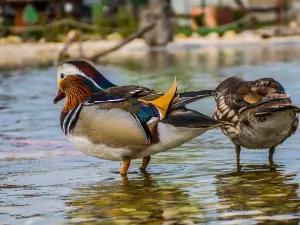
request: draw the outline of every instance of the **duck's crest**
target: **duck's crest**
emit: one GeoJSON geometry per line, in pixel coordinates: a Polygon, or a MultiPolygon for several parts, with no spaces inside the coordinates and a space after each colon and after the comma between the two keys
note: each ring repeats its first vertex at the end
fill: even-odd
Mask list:
{"type": "Polygon", "coordinates": [[[165,118],[170,105],[176,93],[177,89],[176,76],[171,86],[167,92],[162,96],[157,99],[150,101],[141,100],[149,104],[151,104],[159,111],[160,115],[160,119],[164,119],[165,118]]]}
{"type": "Polygon", "coordinates": [[[63,63],[70,64],[71,64],[76,67],[84,74],[87,76],[89,76],[92,80],[96,82],[99,87],[103,90],[108,88],[116,86],[116,85],[112,83],[107,79],[90,63],[86,61],[82,60],[73,60],[71,61],[67,61],[63,63]]]}

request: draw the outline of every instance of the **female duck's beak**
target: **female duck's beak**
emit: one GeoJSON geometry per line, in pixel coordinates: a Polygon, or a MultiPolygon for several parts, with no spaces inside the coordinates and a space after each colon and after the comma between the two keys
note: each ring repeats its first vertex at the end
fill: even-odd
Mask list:
{"type": "Polygon", "coordinates": [[[54,103],[55,104],[67,96],[59,89],[56,96],[53,101],[54,103]]]}

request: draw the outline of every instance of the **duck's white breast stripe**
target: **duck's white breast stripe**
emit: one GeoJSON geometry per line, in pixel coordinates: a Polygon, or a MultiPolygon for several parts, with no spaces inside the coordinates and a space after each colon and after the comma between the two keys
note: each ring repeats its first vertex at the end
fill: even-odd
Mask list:
{"type": "Polygon", "coordinates": [[[70,111],[64,119],[63,124],[63,131],[66,136],[66,125],[67,121],[71,115],[75,108],[74,108],[71,110],[70,111]]]}
{"type": "Polygon", "coordinates": [[[79,112],[80,109],[81,111],[81,109],[83,105],[84,104],[80,104],[76,109],[72,116],[72,117],[69,122],[67,128],[67,129],[66,131],[68,136],[70,133],[70,127],[73,122],[77,122],[75,121],[74,121],[79,112]]]}

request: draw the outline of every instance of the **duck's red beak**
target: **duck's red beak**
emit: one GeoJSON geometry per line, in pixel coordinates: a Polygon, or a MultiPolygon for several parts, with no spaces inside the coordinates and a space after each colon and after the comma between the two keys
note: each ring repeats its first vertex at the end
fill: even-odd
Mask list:
{"type": "Polygon", "coordinates": [[[67,96],[60,90],[58,90],[57,94],[53,101],[54,103],[55,104],[67,96]]]}

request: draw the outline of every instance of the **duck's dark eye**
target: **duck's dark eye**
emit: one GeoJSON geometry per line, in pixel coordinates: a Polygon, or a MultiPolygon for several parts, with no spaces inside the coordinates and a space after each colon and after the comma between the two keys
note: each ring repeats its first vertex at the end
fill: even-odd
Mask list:
{"type": "Polygon", "coordinates": [[[60,77],[62,80],[65,76],[65,74],[63,73],[62,74],[61,72],[60,77]]]}
{"type": "Polygon", "coordinates": [[[214,97],[217,99],[219,96],[219,92],[215,92],[214,97]]]}

